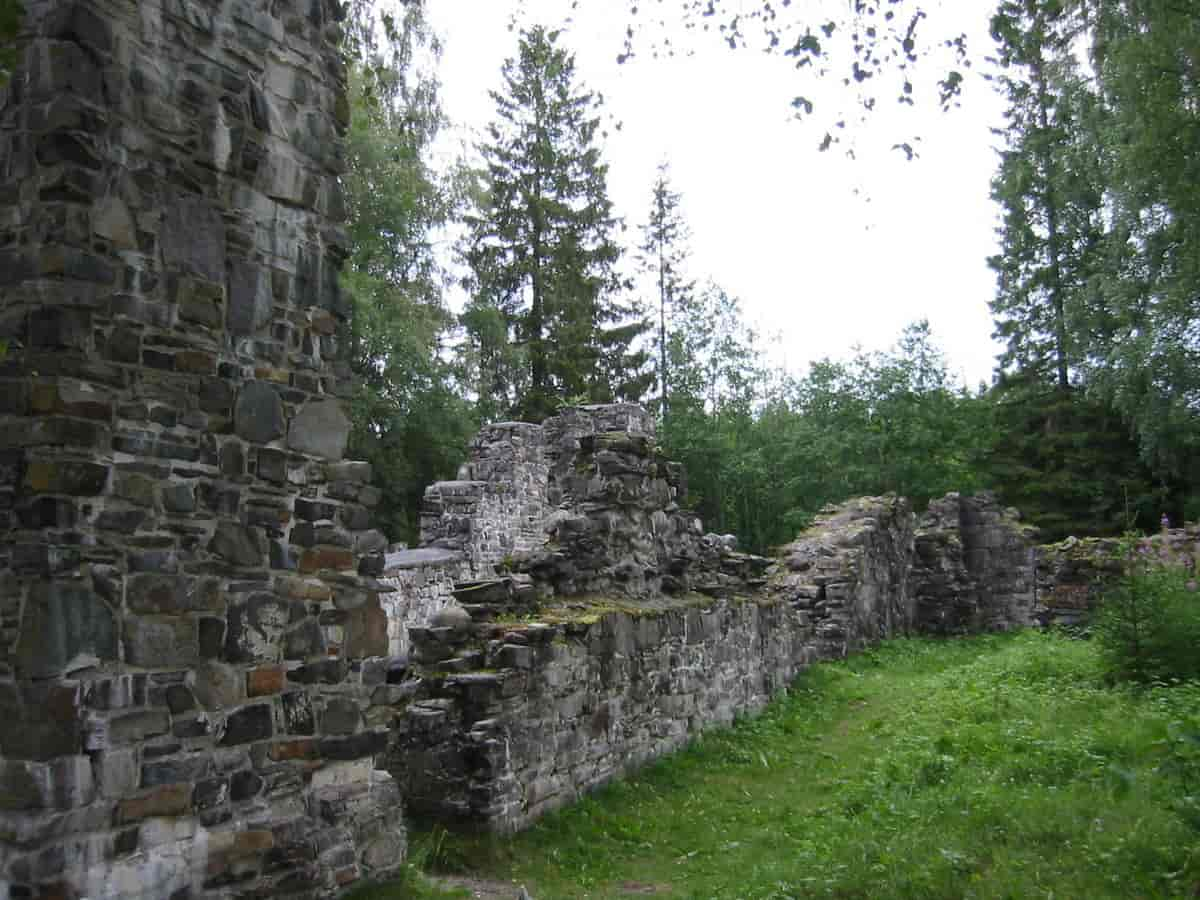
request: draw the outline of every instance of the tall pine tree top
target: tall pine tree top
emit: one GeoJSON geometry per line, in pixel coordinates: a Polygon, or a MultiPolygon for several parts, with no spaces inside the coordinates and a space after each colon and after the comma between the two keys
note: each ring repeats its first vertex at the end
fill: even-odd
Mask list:
{"type": "Polygon", "coordinates": [[[464,254],[472,273],[467,283],[474,297],[464,320],[477,352],[479,394],[486,414],[512,413],[535,422],[553,413],[558,404],[567,400],[639,399],[647,386],[644,354],[631,352],[630,344],[645,327],[618,298],[624,285],[616,270],[621,251],[613,235],[618,225],[607,192],[607,170],[597,145],[599,99],[576,86],[574,56],[557,44],[559,33],[535,26],[521,33],[518,54],[503,66],[503,90],[492,93],[497,113],[482,151],[486,162],[485,185],[470,216],[464,254]]]}

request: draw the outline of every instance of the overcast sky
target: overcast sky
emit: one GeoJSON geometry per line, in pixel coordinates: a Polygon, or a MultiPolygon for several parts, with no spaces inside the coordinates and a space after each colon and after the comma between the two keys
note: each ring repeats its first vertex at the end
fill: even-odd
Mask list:
{"type": "MultiPolygon", "coordinates": [[[[927,1],[928,20],[922,26],[930,37],[965,32],[975,62],[960,108],[943,113],[926,85],[946,69],[932,60],[918,70],[916,108],[895,105],[891,90],[867,123],[849,128],[856,159],[847,159],[844,144],[823,154],[816,150],[830,115],[852,103],[832,78],[817,83],[782,56],[750,50],[732,51],[713,36],[693,35],[690,55],[656,59],[648,52],[653,29],[638,34],[639,55],[623,65],[617,63],[627,22],[621,0],[585,0],[569,22],[571,0],[429,0],[430,21],[445,43],[440,74],[446,111],[455,124],[451,139],[468,146],[477,141],[495,109],[488,92],[501,86],[500,66],[517,48],[509,21],[567,27],[561,43],[576,54],[578,81],[604,98],[606,112],[616,122],[603,144],[613,205],[629,226],[625,239],[632,245],[646,216],[657,165],[666,159],[693,235],[693,276],[713,279],[743,302],[748,318],[765,336],[776,336],[771,356],[799,375],[818,357],[846,358],[857,344],[871,351],[892,345],[906,324],[927,317],[954,370],[971,385],[990,380],[996,352],[987,304],[996,284],[985,259],[995,251],[997,214],[988,194],[996,159],[990,127],[999,124],[1002,104],[980,75],[991,46],[986,27],[992,4],[984,0],[927,1]],[[799,93],[818,101],[815,120],[795,122],[790,101],[799,93]],[[919,158],[911,162],[891,145],[920,134],[919,158]]],[[[826,8],[844,10],[846,3],[830,0],[826,8]]],[[[822,0],[805,0],[810,10],[822,0]]]]}

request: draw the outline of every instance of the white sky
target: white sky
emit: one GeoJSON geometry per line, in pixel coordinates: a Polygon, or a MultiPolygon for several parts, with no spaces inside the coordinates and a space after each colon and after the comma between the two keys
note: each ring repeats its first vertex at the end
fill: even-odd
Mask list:
{"type": "MultiPolygon", "coordinates": [[[[750,50],[732,51],[713,36],[692,35],[692,56],[653,60],[649,52],[651,30],[639,39],[639,56],[622,66],[616,63],[626,24],[624,0],[585,0],[559,43],[575,52],[579,85],[604,96],[606,113],[622,124],[603,143],[611,200],[627,224],[626,243],[632,248],[648,211],[657,164],[666,159],[692,233],[693,277],[711,278],[742,301],[748,319],[765,337],[774,335],[773,360],[802,375],[810,361],[824,357],[846,358],[857,344],[869,350],[888,348],[909,322],[927,317],[955,372],[971,386],[990,378],[996,352],[988,306],[996,285],[985,258],[995,252],[997,215],[988,190],[996,159],[989,127],[1000,123],[1002,103],[979,74],[969,75],[962,107],[942,114],[932,92],[918,83],[915,109],[893,104],[894,89],[881,90],[880,106],[865,125],[851,127],[857,160],[849,160],[838,146],[819,154],[817,145],[838,102],[838,78],[817,82],[781,56],[750,50]],[[818,101],[817,118],[805,123],[791,118],[791,99],[799,93],[818,101]],[[915,133],[923,137],[913,163],[891,146],[915,133]]],[[[451,138],[471,146],[495,113],[488,91],[500,88],[502,61],[515,53],[517,37],[507,26],[515,14],[523,24],[561,25],[569,14],[570,0],[429,0],[429,20],[445,42],[440,71],[445,109],[455,126],[451,138]]],[[[926,0],[929,17],[922,27],[929,38],[966,32],[977,73],[991,47],[986,28],[993,4],[983,0],[926,0]]],[[[931,60],[917,71],[930,82],[946,68],[931,60]]],[[[834,0],[825,7],[843,11],[847,4],[834,0]]]]}

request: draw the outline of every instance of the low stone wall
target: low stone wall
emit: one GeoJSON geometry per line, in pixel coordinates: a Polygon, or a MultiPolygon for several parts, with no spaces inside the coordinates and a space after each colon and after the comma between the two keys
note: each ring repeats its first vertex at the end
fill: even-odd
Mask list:
{"type": "Polygon", "coordinates": [[[511,625],[413,630],[414,657],[425,660],[425,682],[420,699],[405,708],[393,737],[391,768],[401,782],[410,812],[462,827],[512,832],[591,790],[685,744],[702,729],[760,709],[817,656],[806,616],[786,603],[696,598],[664,608],[606,611],[560,623],[540,622],[511,625]],[[474,671],[458,671],[460,661],[474,659],[474,671]]]}
{"type": "MultiPolygon", "coordinates": [[[[1123,575],[1124,565],[1120,555],[1121,541],[1116,538],[1073,538],[1037,548],[1037,594],[1036,617],[1041,624],[1073,627],[1086,625],[1102,599],[1105,588],[1123,575]]],[[[1200,524],[1191,524],[1181,528],[1169,529],[1137,541],[1137,547],[1151,558],[1195,571],[1200,555],[1200,524]]]]}
{"type": "Polygon", "coordinates": [[[548,811],[679,746],[705,728],[757,711],[814,660],[840,658],[884,638],[921,631],[921,608],[929,621],[940,623],[939,601],[953,613],[964,605],[946,582],[931,590],[931,572],[953,569],[973,615],[959,619],[963,629],[1010,628],[1028,614],[1024,581],[1010,569],[1014,559],[1029,560],[1027,533],[989,497],[961,498],[953,494],[919,527],[906,501],[896,497],[864,498],[828,510],[764,572],[757,562],[713,540],[688,577],[711,578],[709,595],[691,592],[674,596],[556,596],[549,605],[537,605],[537,585],[514,578],[474,586],[474,602],[426,627],[410,627],[412,679],[398,702],[389,763],[414,813],[456,826],[506,832],[520,829],[548,811]],[[940,534],[941,545],[985,549],[970,565],[960,553],[940,568],[927,565],[919,578],[913,560],[918,534],[940,534]],[[966,521],[970,535],[950,535],[955,521],[966,521]]]}

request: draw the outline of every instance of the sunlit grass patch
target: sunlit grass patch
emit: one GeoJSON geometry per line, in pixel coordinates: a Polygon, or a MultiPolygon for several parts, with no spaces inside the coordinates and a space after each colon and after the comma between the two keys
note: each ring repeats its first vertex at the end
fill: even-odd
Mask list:
{"type": "Polygon", "coordinates": [[[534,898],[627,897],[634,893],[683,898],[869,898],[1184,897],[1200,889],[1200,815],[1189,819],[1188,792],[1200,792],[1200,763],[1189,762],[1188,723],[1200,722],[1200,687],[1185,684],[1136,690],[1105,687],[1094,646],[1055,635],[1028,633],[957,641],[899,640],[842,663],[815,666],[761,716],[703,736],[684,750],[509,839],[440,836],[435,865],[462,868],[527,885],[534,898]]]}

